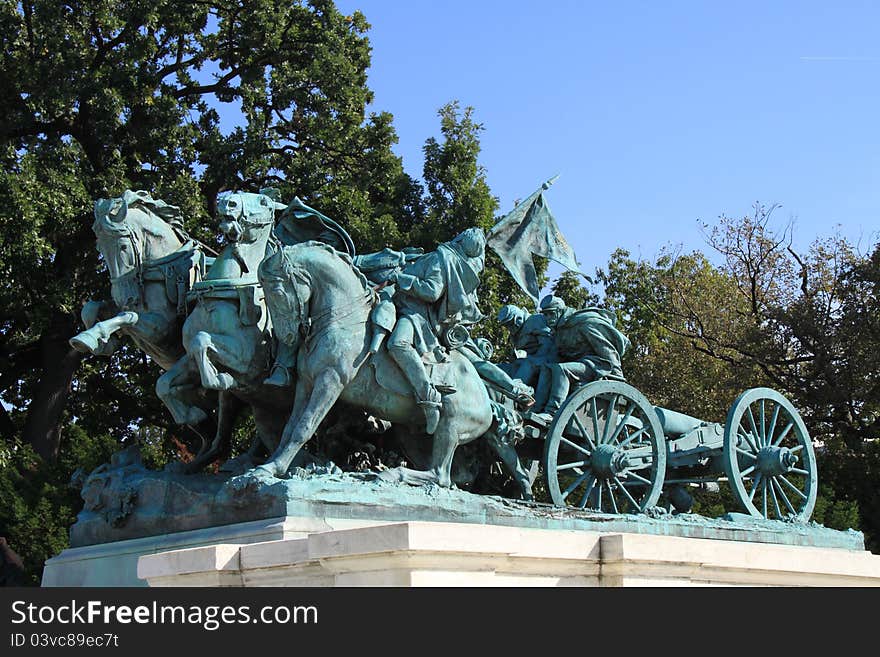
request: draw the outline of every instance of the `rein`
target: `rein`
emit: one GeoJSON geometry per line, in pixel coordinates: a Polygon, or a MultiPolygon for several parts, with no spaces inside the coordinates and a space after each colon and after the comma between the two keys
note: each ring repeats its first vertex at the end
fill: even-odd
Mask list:
{"type": "MultiPolygon", "coordinates": [[[[178,260],[193,253],[201,243],[191,238],[186,241],[177,249],[171,253],[158,259],[144,263],[140,248],[130,229],[129,230],[128,237],[131,242],[135,261],[133,269],[115,278],[111,277],[111,289],[116,288],[124,291],[136,289],[136,294],[129,294],[123,302],[132,297],[134,302],[142,305],[144,301],[144,281],[149,273],[158,270],[164,272],[167,268],[178,260]]],[[[128,304],[120,304],[124,309],[128,304]]]]}
{"type": "MultiPolygon", "coordinates": [[[[364,309],[372,308],[378,300],[378,291],[367,285],[363,295],[343,310],[331,307],[314,317],[308,316],[308,310],[301,301],[292,278],[298,279],[303,284],[311,288],[311,282],[308,278],[297,272],[297,268],[289,260],[286,253],[282,251],[281,259],[285,264],[284,269],[288,274],[296,297],[298,306],[297,319],[299,323],[299,330],[304,340],[304,346],[307,347],[326,332],[334,322],[339,322],[364,309]]],[[[349,263],[353,270],[354,266],[349,263]]]]}

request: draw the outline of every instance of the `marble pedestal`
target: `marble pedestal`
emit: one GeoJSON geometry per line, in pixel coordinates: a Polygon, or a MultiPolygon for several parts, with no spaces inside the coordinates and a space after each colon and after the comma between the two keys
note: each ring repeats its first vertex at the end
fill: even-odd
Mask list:
{"type": "Polygon", "coordinates": [[[138,559],[145,555],[188,549],[200,546],[237,545],[300,538],[319,532],[378,524],[361,520],[281,517],[221,526],[71,548],[65,550],[45,563],[42,581],[43,587],[70,586],[126,587],[148,585],[137,576],[138,559]]]}
{"type": "Polygon", "coordinates": [[[139,558],[136,573],[151,586],[292,586],[315,587],[346,586],[699,586],[722,585],[772,586],[880,586],[880,557],[863,551],[641,534],[537,529],[457,523],[416,521],[329,530],[298,537],[243,544],[223,543],[146,555],[139,558]]]}

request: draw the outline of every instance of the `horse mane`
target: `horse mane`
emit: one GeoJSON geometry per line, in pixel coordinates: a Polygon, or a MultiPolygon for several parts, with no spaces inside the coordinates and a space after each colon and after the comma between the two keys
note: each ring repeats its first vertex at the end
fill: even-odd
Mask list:
{"type": "Polygon", "coordinates": [[[184,227],[183,214],[179,206],[174,206],[160,199],[154,199],[149,192],[142,190],[134,192],[126,189],[122,198],[128,207],[145,209],[155,215],[168,224],[182,241],[186,242],[191,239],[184,227]]]}
{"type": "MultiPolygon", "coordinates": [[[[122,196],[96,202],[96,217],[94,227],[104,232],[116,234],[128,234],[129,227],[126,220],[119,222],[111,220],[109,217],[118,213],[122,207],[140,209],[150,213],[169,226],[179,239],[184,243],[192,240],[183,225],[183,214],[179,207],[167,203],[160,199],[154,199],[149,192],[142,190],[136,191],[126,190],[122,196]]],[[[147,225],[143,225],[142,229],[158,237],[158,234],[147,225]]]]}
{"type": "Polygon", "coordinates": [[[328,244],[318,241],[312,240],[291,245],[282,246],[273,254],[262,261],[259,267],[259,278],[279,277],[284,274],[289,277],[293,275],[292,266],[285,253],[306,248],[318,248],[342,260],[352,270],[365,292],[373,289],[366,277],[354,263],[352,257],[347,253],[338,251],[328,244]]]}

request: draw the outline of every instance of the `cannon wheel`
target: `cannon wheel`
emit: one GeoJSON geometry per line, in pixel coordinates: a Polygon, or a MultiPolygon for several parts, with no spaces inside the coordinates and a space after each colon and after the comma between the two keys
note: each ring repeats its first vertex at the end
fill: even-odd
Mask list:
{"type": "Polygon", "coordinates": [[[752,516],[773,519],[794,519],[805,522],[810,518],[815,505],[818,485],[815,453],[803,421],[793,405],[780,392],[767,388],[753,388],[744,392],[736,399],[728,414],[725,428],[723,448],[724,467],[735,496],[739,502],[752,516]]]}
{"type": "Polygon", "coordinates": [[[662,490],[666,464],[666,445],[660,422],[652,406],[641,393],[630,385],[620,381],[600,380],[586,385],[575,392],[562,406],[548,429],[545,450],[546,477],[551,498],[556,505],[612,513],[639,513],[656,504],[662,490]]]}

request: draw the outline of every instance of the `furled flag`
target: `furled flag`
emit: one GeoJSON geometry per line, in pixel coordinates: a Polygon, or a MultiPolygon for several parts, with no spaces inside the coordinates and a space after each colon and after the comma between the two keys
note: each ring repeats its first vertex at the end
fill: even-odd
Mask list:
{"type": "Polygon", "coordinates": [[[496,223],[487,235],[487,244],[498,254],[506,268],[520,287],[531,296],[536,304],[540,293],[533,258],[533,254],[551,259],[573,271],[579,271],[579,266],[572,248],[567,242],[558,227],[542,193],[556,181],[557,175],[543,184],[540,189],[532,194],[496,223]]]}

